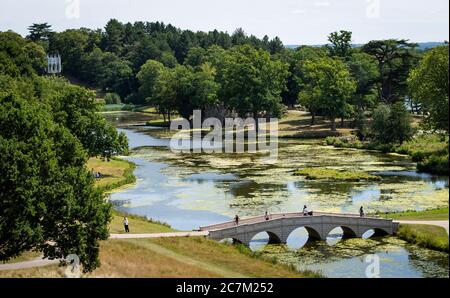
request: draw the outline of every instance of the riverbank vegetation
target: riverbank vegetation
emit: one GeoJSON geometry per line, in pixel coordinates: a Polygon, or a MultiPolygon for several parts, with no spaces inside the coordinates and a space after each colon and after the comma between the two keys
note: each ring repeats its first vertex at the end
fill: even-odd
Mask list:
{"type": "Polygon", "coordinates": [[[440,251],[449,252],[449,240],[447,231],[442,227],[431,225],[405,224],[401,224],[397,232],[397,236],[402,239],[411,243],[417,244],[422,247],[440,251]]]}
{"type": "Polygon", "coordinates": [[[98,173],[99,177],[95,179],[95,185],[103,191],[110,191],[126,185],[134,183],[136,179],[133,172],[136,167],[134,163],[127,161],[122,159],[114,158],[108,161],[104,159],[92,157],[87,162],[87,168],[93,173],[98,173]]]}
{"type": "Polygon", "coordinates": [[[372,175],[368,173],[357,171],[341,171],[333,169],[321,168],[305,168],[294,171],[294,175],[299,176],[303,176],[307,179],[312,180],[326,180],[349,181],[377,181],[381,180],[381,176],[372,175]]]}
{"type": "Polygon", "coordinates": [[[419,172],[424,172],[447,175],[449,174],[449,140],[448,136],[437,134],[423,134],[416,136],[410,140],[402,143],[403,144],[392,144],[366,141],[362,141],[355,137],[350,136],[342,137],[327,137],[325,140],[325,144],[341,148],[352,148],[372,150],[376,150],[387,153],[387,152],[409,155],[413,161],[417,162],[417,168],[419,172]]]}

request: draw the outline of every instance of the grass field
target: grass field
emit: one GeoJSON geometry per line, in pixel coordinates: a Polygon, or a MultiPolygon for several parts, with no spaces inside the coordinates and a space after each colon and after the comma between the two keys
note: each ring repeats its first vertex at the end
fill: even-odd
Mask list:
{"type": "Polygon", "coordinates": [[[278,125],[279,133],[279,137],[284,138],[324,138],[330,136],[334,136],[349,135],[353,130],[350,126],[350,121],[346,120],[343,127],[340,127],[340,123],[337,123],[337,131],[332,133],[330,121],[325,117],[316,116],[315,125],[311,125],[311,115],[307,112],[296,110],[288,110],[286,114],[280,119],[278,125]]]}

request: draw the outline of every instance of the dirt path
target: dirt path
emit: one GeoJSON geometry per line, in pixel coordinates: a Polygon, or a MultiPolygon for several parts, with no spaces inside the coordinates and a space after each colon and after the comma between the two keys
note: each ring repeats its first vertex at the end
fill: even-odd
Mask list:
{"type": "Polygon", "coordinates": [[[426,221],[400,220],[395,220],[393,221],[398,222],[402,224],[412,224],[429,225],[433,225],[443,227],[447,232],[448,235],[449,231],[449,221],[426,221]]]}
{"type": "Polygon", "coordinates": [[[110,234],[110,238],[108,239],[133,239],[152,238],[156,238],[177,237],[195,237],[206,236],[208,235],[208,231],[201,231],[199,232],[176,232],[158,233],[136,234],[110,234]]]}

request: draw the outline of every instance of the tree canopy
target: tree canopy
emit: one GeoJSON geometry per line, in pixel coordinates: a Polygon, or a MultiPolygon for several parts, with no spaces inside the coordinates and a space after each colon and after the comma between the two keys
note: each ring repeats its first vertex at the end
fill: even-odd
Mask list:
{"type": "Polygon", "coordinates": [[[428,126],[433,129],[443,130],[449,132],[449,55],[448,45],[435,48],[426,53],[423,59],[416,68],[411,71],[408,80],[409,92],[414,101],[420,102],[422,110],[426,113],[426,122],[428,126]]]}

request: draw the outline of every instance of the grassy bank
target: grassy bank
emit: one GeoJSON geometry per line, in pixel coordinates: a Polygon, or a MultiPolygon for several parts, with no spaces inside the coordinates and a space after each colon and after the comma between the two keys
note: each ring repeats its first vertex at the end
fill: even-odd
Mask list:
{"type": "Polygon", "coordinates": [[[328,180],[347,181],[351,182],[360,181],[376,181],[381,180],[381,177],[369,174],[364,172],[352,171],[341,171],[333,169],[321,168],[304,168],[298,170],[294,172],[294,175],[299,176],[303,176],[310,180],[328,180]]]}
{"type": "Polygon", "coordinates": [[[369,142],[361,142],[355,137],[327,137],[325,140],[325,144],[341,148],[350,148],[375,150],[387,153],[395,153],[409,155],[413,161],[417,162],[417,170],[421,172],[425,172],[429,173],[447,175],[449,174],[449,152],[448,148],[449,144],[449,140],[448,136],[444,136],[433,134],[429,134],[427,135],[421,135],[416,137],[412,140],[399,145],[384,144],[369,142]]]}
{"type": "Polygon", "coordinates": [[[100,173],[101,177],[96,179],[95,184],[100,188],[105,191],[110,191],[125,185],[131,184],[135,182],[135,177],[133,174],[135,167],[134,163],[119,159],[114,158],[109,161],[105,161],[101,159],[97,158],[92,158],[88,160],[87,167],[90,170],[100,173]]]}
{"type": "Polygon", "coordinates": [[[171,228],[170,225],[149,219],[140,216],[129,214],[124,213],[114,210],[112,220],[110,224],[109,230],[111,234],[124,234],[123,219],[125,215],[128,218],[129,222],[130,233],[133,234],[149,233],[172,232],[177,231],[171,228]]]}
{"type": "Polygon", "coordinates": [[[397,233],[398,237],[404,240],[418,245],[422,247],[445,252],[449,252],[449,240],[448,235],[445,229],[441,227],[432,225],[403,224],[401,224],[397,233]]]}
{"type": "Polygon", "coordinates": [[[446,208],[442,208],[429,210],[419,211],[409,211],[383,214],[384,217],[384,215],[390,218],[401,220],[431,221],[436,220],[448,220],[449,218],[449,209],[448,207],[446,208]]]}

